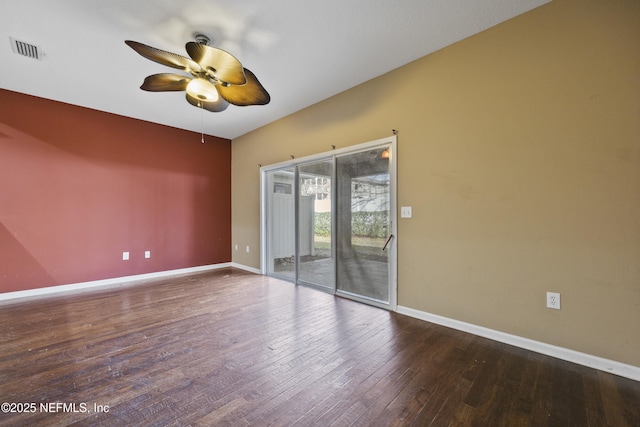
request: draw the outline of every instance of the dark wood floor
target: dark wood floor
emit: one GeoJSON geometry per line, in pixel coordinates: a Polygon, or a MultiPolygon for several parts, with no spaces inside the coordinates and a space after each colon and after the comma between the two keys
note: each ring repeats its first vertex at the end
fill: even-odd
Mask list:
{"type": "Polygon", "coordinates": [[[204,274],[180,277],[119,289],[0,306],[0,402],[11,402],[9,410],[32,410],[36,412],[0,414],[0,426],[102,425],[107,426],[225,425],[376,426],[406,425],[423,426],[473,425],[482,426],[640,426],[640,383],[365,305],[281,281],[232,269],[224,269],[204,274]]]}

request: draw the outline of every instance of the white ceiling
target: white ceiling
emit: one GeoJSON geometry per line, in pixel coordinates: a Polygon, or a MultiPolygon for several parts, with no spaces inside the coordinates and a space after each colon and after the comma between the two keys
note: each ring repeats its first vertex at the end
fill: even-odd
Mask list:
{"type": "Polygon", "coordinates": [[[197,132],[232,139],[364,82],[543,4],[549,0],[182,0],[1,0],[0,5],[0,84],[1,88],[197,132]],[[220,113],[203,112],[187,103],[182,92],[151,93],[138,89],[146,75],[176,71],[145,59],[124,44],[124,40],[130,39],[185,56],[184,46],[198,31],[214,38],[212,45],[229,51],[254,73],[271,95],[271,103],[265,106],[231,107],[220,113]],[[10,37],[39,46],[45,54],[42,60],[19,56],[12,51],[10,37]]]}

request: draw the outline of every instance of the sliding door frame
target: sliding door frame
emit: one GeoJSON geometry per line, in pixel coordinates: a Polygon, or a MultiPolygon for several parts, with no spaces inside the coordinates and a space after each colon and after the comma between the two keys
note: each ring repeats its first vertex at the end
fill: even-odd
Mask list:
{"type": "MultiPolygon", "coordinates": [[[[397,221],[397,136],[393,135],[388,137],[300,158],[260,167],[260,235],[261,243],[260,270],[262,275],[267,275],[269,262],[268,233],[269,228],[268,219],[268,210],[267,173],[292,166],[297,172],[297,166],[316,161],[332,158],[334,162],[332,185],[332,199],[334,198],[336,182],[335,158],[339,156],[354,153],[381,146],[388,145],[391,149],[391,154],[389,160],[390,188],[390,213],[391,229],[389,233],[393,235],[389,247],[389,304],[381,304],[367,298],[356,297],[337,292],[337,284],[334,279],[334,287],[331,293],[390,310],[396,312],[397,304],[397,244],[398,240],[397,221]]],[[[332,255],[336,257],[336,241],[335,234],[336,219],[335,200],[332,200],[332,255]]],[[[298,173],[296,172],[294,182],[294,196],[297,200],[298,173]]],[[[297,218],[296,220],[296,258],[298,241],[297,218]]],[[[293,283],[299,283],[297,271],[293,283]]],[[[314,286],[314,288],[326,291],[328,290],[323,288],[314,286]]],[[[310,285],[306,282],[302,281],[302,285],[310,285]]],[[[296,259],[296,269],[299,261],[296,259]]],[[[287,276],[284,280],[291,280],[287,276]]]]}

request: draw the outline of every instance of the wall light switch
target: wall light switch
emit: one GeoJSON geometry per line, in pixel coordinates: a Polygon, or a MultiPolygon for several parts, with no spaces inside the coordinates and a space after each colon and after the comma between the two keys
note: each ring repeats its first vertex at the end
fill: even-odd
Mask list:
{"type": "Polygon", "coordinates": [[[412,207],[410,206],[405,206],[401,207],[401,218],[412,218],[412,207]]]}
{"type": "Polygon", "coordinates": [[[149,251],[145,251],[145,258],[148,259],[151,257],[151,252],[149,251]]]}
{"type": "Polygon", "coordinates": [[[122,255],[122,260],[129,260],[129,252],[123,252],[122,255]]]}

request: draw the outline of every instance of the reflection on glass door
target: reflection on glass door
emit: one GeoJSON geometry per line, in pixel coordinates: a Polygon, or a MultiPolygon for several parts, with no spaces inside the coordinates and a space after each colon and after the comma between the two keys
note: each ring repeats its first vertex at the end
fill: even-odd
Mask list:
{"type": "Polygon", "coordinates": [[[266,186],[264,190],[266,193],[268,214],[267,218],[268,246],[267,250],[268,258],[268,273],[295,279],[296,275],[295,266],[295,191],[295,167],[290,167],[267,172],[266,177],[266,186]]]}
{"type": "Polygon", "coordinates": [[[361,152],[336,157],[336,177],[337,189],[336,193],[337,291],[383,303],[389,303],[390,289],[389,262],[389,253],[388,246],[392,239],[390,177],[389,159],[390,147],[381,147],[361,152]]]}
{"type": "Polygon", "coordinates": [[[319,161],[298,165],[298,280],[313,285],[328,289],[333,291],[335,279],[332,240],[332,197],[333,163],[332,158],[319,161]]]}

